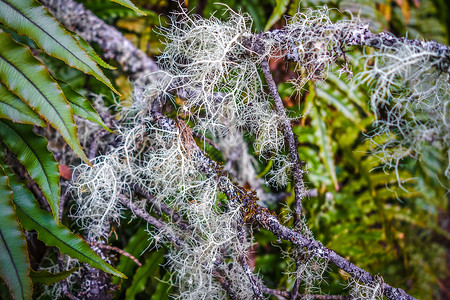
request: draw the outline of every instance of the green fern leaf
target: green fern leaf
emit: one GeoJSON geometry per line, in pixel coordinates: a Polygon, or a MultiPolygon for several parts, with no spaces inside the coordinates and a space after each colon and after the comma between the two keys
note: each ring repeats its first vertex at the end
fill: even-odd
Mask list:
{"type": "Polygon", "coordinates": [[[106,68],[112,70],[117,69],[104,61],[103,60],[96,52],[84,39],[79,36],[75,34],[73,36],[84,50],[88,53],[91,58],[99,65],[104,68],[106,68]]]}
{"type": "Polygon", "coordinates": [[[276,5],[274,9],[265,26],[264,31],[266,31],[270,29],[276,22],[278,22],[283,15],[286,11],[289,5],[290,0],[276,0],[276,5]]]}
{"type": "Polygon", "coordinates": [[[58,130],[66,141],[80,158],[89,164],[89,161],[82,149],[78,139],[72,111],[60,88],[50,75],[44,65],[32,55],[30,50],[26,47],[13,41],[10,35],[0,31],[0,81],[6,85],[10,91],[17,95],[50,123],[54,128],[58,130]]]}
{"type": "Polygon", "coordinates": [[[158,251],[152,253],[146,260],[143,266],[139,267],[135,273],[132,282],[131,286],[127,289],[125,298],[127,299],[134,300],[137,294],[141,293],[145,290],[148,279],[154,276],[159,267],[164,261],[164,254],[162,251],[158,251]]]}
{"type": "MultiPolygon", "coordinates": [[[[148,246],[148,242],[147,240],[148,234],[144,228],[140,228],[130,239],[128,245],[124,249],[124,251],[136,257],[138,257],[148,246]]],[[[132,276],[134,268],[138,265],[134,262],[128,257],[121,255],[119,262],[116,268],[127,276],[132,276]]],[[[113,282],[115,284],[120,284],[120,282],[116,277],[113,282]]]]}
{"type": "Polygon", "coordinates": [[[107,77],[103,73],[97,65],[80,45],[73,37],[44,7],[34,0],[0,0],[0,21],[9,28],[19,34],[28,36],[35,41],[38,46],[47,53],[62,60],[69,65],[93,76],[105,84],[118,94],[107,77]]]}
{"type": "Polygon", "coordinates": [[[319,154],[322,159],[326,169],[334,184],[335,189],[338,190],[339,186],[336,173],[336,167],[334,161],[334,154],[331,145],[331,138],[327,130],[325,122],[321,115],[320,108],[316,106],[311,112],[312,120],[311,124],[315,129],[315,135],[318,139],[318,144],[320,148],[319,154]]]}
{"type": "Polygon", "coordinates": [[[39,283],[42,284],[50,285],[60,281],[67,278],[67,277],[79,269],[77,268],[71,268],[73,269],[63,271],[58,273],[51,273],[45,270],[37,271],[31,270],[30,276],[33,283],[35,284],[39,283]]]}
{"type": "Polygon", "coordinates": [[[356,124],[362,130],[364,129],[364,125],[361,121],[359,117],[358,112],[354,105],[348,102],[346,98],[336,97],[332,94],[333,88],[324,83],[323,85],[327,91],[319,87],[316,87],[316,93],[318,97],[323,99],[329,104],[333,106],[350,120],[356,124]]]}
{"type": "Polygon", "coordinates": [[[37,125],[41,127],[45,127],[46,123],[42,120],[36,112],[35,112],[25,103],[18,97],[10,92],[4,85],[0,84],[0,118],[8,119],[14,122],[20,123],[33,124],[37,125]]]}
{"type": "Polygon", "coordinates": [[[89,101],[84,98],[83,96],[76,92],[66,83],[62,81],[58,80],[59,85],[63,91],[65,95],[75,114],[81,117],[94,122],[101,126],[106,130],[112,132],[106,125],[96,111],[89,101]]]}
{"type": "Polygon", "coordinates": [[[83,239],[77,235],[73,234],[68,228],[61,224],[57,224],[50,213],[39,208],[38,204],[33,195],[21,184],[17,182],[14,178],[10,177],[10,185],[13,191],[13,201],[16,207],[17,214],[24,228],[28,230],[36,230],[38,233],[38,238],[48,246],[56,246],[61,252],[79,260],[80,262],[87,263],[93,267],[104,271],[116,276],[125,277],[123,274],[105,262],[101,257],[97,255],[83,239]]]}
{"type": "Polygon", "coordinates": [[[47,148],[47,143],[46,139],[35,134],[31,125],[16,124],[9,121],[0,119],[0,139],[4,142],[11,152],[15,154],[20,162],[24,165],[31,177],[39,186],[47,200],[53,212],[54,219],[58,222],[59,218],[59,210],[60,188],[59,182],[60,178],[60,174],[58,169],[58,165],[52,153],[47,148]]]}
{"type": "Polygon", "coordinates": [[[0,275],[5,281],[15,299],[31,299],[32,293],[32,284],[29,275],[30,268],[27,253],[25,237],[18,222],[12,201],[13,193],[9,185],[7,176],[3,168],[0,166],[0,256],[0,275]]]}
{"type": "Polygon", "coordinates": [[[119,4],[129,8],[138,13],[142,15],[146,16],[146,13],[141,10],[134,5],[130,0],[111,0],[111,1],[119,4]]]}

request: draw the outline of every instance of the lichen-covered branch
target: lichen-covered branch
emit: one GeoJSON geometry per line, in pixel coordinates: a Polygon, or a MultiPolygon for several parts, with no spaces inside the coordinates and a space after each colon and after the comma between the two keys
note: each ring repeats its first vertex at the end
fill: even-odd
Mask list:
{"type": "MultiPolygon", "coordinates": [[[[305,237],[300,233],[281,224],[277,217],[273,213],[257,204],[257,199],[255,194],[246,191],[230,180],[227,175],[216,162],[204,155],[191,136],[188,140],[194,156],[196,160],[198,169],[207,176],[215,178],[219,184],[221,190],[234,205],[241,205],[245,222],[255,221],[263,228],[268,230],[281,239],[289,241],[296,245],[306,248],[312,252],[314,256],[326,259],[361,282],[366,283],[371,283],[376,280],[370,273],[358,267],[332,250],[327,248],[317,241],[311,240],[305,237]]],[[[416,298],[409,295],[402,289],[392,287],[384,282],[384,294],[388,299],[405,300],[412,300],[416,298]]],[[[172,120],[162,115],[155,116],[157,124],[167,130],[175,130],[175,125],[172,120]]]]}
{"type": "MultiPolygon", "coordinates": [[[[132,202],[124,196],[122,196],[124,195],[120,196],[120,202],[126,206],[132,212],[137,216],[141,218],[149,224],[160,230],[163,230],[167,225],[162,221],[155,218],[149,214],[149,213],[142,209],[138,207],[132,202]]],[[[166,234],[169,240],[173,242],[175,245],[180,246],[183,244],[183,241],[173,234],[166,234]]]]}
{"type": "Polygon", "coordinates": [[[287,139],[289,153],[292,166],[292,173],[295,183],[294,187],[295,199],[295,219],[296,227],[299,223],[302,215],[302,200],[304,196],[305,190],[303,179],[303,170],[302,170],[298,152],[298,143],[297,138],[294,134],[281,99],[278,93],[277,87],[270,70],[268,60],[264,59],[261,63],[263,73],[274,101],[276,110],[278,114],[282,115],[282,120],[284,120],[281,125],[286,141],[287,139]]]}

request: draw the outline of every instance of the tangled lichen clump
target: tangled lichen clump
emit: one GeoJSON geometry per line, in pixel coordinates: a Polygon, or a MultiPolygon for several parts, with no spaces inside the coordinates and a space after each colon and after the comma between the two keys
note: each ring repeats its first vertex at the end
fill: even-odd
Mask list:
{"type": "MultiPolygon", "coordinates": [[[[313,252],[303,247],[293,246],[290,250],[284,253],[285,257],[287,258],[288,264],[286,274],[294,281],[299,281],[304,290],[304,294],[300,299],[314,299],[314,295],[320,294],[321,291],[320,286],[324,279],[324,274],[327,270],[328,266],[328,260],[315,256],[313,252]]],[[[296,226],[297,230],[301,232],[306,237],[311,240],[314,240],[313,234],[307,225],[305,219],[302,219],[296,226]]]]}
{"type": "Polygon", "coordinates": [[[216,18],[204,19],[197,16],[192,17],[182,13],[174,16],[171,27],[164,33],[167,39],[166,49],[159,60],[163,68],[174,76],[183,88],[191,91],[190,97],[182,105],[182,112],[195,120],[195,130],[204,134],[211,134],[218,142],[230,132],[246,131],[255,136],[254,150],[262,157],[267,159],[279,154],[284,147],[284,140],[279,129],[284,119],[271,108],[270,99],[265,89],[258,71],[258,64],[266,56],[254,52],[245,45],[245,41],[252,37],[251,28],[251,19],[246,15],[228,11],[230,18],[226,21],[221,21],[216,18]]]}
{"type": "Polygon", "coordinates": [[[350,290],[349,294],[351,295],[352,299],[362,299],[379,300],[383,300],[383,292],[384,282],[382,278],[376,275],[373,282],[369,284],[365,284],[352,277],[347,274],[343,274],[348,276],[348,286],[350,290]]]}
{"type": "MultiPolygon", "coordinates": [[[[72,188],[79,208],[73,215],[89,234],[90,239],[98,240],[106,238],[109,232],[109,226],[111,222],[119,223],[122,209],[121,201],[123,197],[148,211],[163,204],[179,214],[189,223],[189,228],[181,228],[168,217],[165,228],[149,229],[153,244],[171,243],[166,237],[175,234],[183,239],[183,244],[171,249],[167,257],[167,266],[177,274],[171,281],[178,289],[180,299],[223,299],[224,294],[219,282],[213,280],[212,271],[220,265],[229,265],[230,269],[237,268],[239,259],[245,256],[252,241],[238,232],[242,217],[237,206],[225,205],[220,199],[217,182],[202,175],[196,167],[193,160],[194,154],[183,139],[183,133],[181,128],[171,131],[153,127],[147,118],[140,115],[130,117],[130,125],[118,129],[123,143],[109,153],[96,159],[91,167],[84,165],[77,168],[76,175],[72,188]],[[131,193],[132,187],[136,184],[144,188],[146,192],[154,195],[154,201],[147,203],[138,199],[131,193]]],[[[242,280],[237,287],[243,290],[252,288],[239,286],[247,284],[242,280]]]]}
{"type": "MultiPolygon", "coordinates": [[[[445,61],[445,57],[439,57],[436,53],[414,45],[402,44],[393,48],[385,47],[371,56],[374,60],[374,64],[362,75],[364,80],[374,84],[373,94],[371,96],[371,105],[377,117],[376,127],[371,137],[376,147],[374,151],[388,167],[393,167],[397,172],[401,160],[407,157],[419,158],[425,148],[434,147],[448,153],[450,161],[450,88],[448,72],[443,72],[441,64],[445,61]]],[[[450,164],[448,164],[444,175],[450,178],[450,164]]]]}
{"type": "Polygon", "coordinates": [[[353,32],[361,30],[367,26],[358,18],[353,17],[349,19],[336,22],[332,21],[330,15],[331,10],[326,7],[315,10],[310,10],[298,13],[288,20],[286,26],[281,29],[264,33],[265,42],[269,55],[274,58],[281,58],[285,60],[295,62],[294,70],[298,72],[299,76],[292,81],[300,91],[309,80],[318,81],[326,79],[331,69],[335,66],[338,59],[344,59],[344,63],[340,67],[339,73],[346,73],[351,76],[352,74],[346,61],[344,52],[346,40],[353,32]]]}
{"type": "Polygon", "coordinates": [[[172,25],[163,33],[168,41],[159,61],[163,69],[180,79],[181,88],[194,89],[190,98],[183,103],[183,112],[196,117],[198,128],[214,132],[221,133],[229,126],[236,123],[243,111],[242,107],[250,103],[264,102],[265,94],[260,92],[264,89],[258,73],[257,62],[261,59],[257,56],[248,56],[248,50],[242,44],[243,40],[251,36],[251,20],[248,15],[242,15],[230,11],[231,17],[225,22],[213,17],[209,19],[204,19],[198,16],[190,16],[185,13],[175,14],[172,18],[172,25]],[[213,98],[212,93],[221,93],[213,98]]]}

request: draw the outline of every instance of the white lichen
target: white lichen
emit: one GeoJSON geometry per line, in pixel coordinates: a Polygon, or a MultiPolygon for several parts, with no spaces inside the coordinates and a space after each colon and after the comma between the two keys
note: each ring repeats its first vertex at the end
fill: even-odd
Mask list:
{"type": "MultiPolygon", "coordinates": [[[[437,56],[434,52],[426,50],[421,47],[406,44],[398,45],[394,48],[384,47],[369,57],[374,61],[361,76],[362,82],[366,81],[374,86],[371,98],[371,106],[377,117],[376,126],[370,137],[374,144],[374,153],[378,155],[387,168],[394,168],[397,174],[402,160],[407,157],[418,159],[425,148],[433,147],[449,154],[450,140],[450,79],[449,74],[440,70],[440,66],[444,58],[437,56]]],[[[450,163],[446,168],[445,175],[450,178],[450,163]]]]}
{"type": "MultiPolygon", "coordinates": [[[[306,249],[303,247],[295,246],[285,253],[284,254],[288,261],[288,265],[286,273],[291,278],[292,282],[299,280],[304,289],[304,294],[301,299],[314,299],[314,295],[321,294],[320,284],[324,281],[324,274],[328,268],[328,260],[318,257],[314,251],[306,249]]],[[[307,238],[311,240],[314,240],[312,232],[307,225],[305,220],[303,218],[295,228],[299,231],[307,238]]]]}

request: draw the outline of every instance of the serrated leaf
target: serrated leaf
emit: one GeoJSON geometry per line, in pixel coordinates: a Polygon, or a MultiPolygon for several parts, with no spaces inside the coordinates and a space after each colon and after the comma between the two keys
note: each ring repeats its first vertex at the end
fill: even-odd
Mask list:
{"type": "Polygon", "coordinates": [[[40,4],[33,0],[23,0],[19,1],[9,0],[0,0],[0,21],[9,28],[22,35],[25,35],[33,39],[40,48],[50,55],[60,59],[69,65],[95,77],[112,89],[115,93],[119,94],[114,88],[109,80],[93,60],[89,56],[72,35],[40,4]]]}
{"type": "Polygon", "coordinates": [[[118,271],[104,261],[101,257],[97,255],[83,239],[77,235],[73,234],[68,228],[61,224],[57,224],[50,213],[40,208],[33,195],[21,184],[17,182],[14,178],[10,177],[10,185],[13,191],[13,201],[16,207],[16,211],[23,227],[29,231],[36,230],[38,234],[38,238],[48,246],[54,246],[58,248],[62,254],[66,254],[73,258],[77,259],[83,263],[87,263],[93,267],[104,271],[116,276],[125,277],[122,273],[118,271]]]}
{"type": "Polygon", "coordinates": [[[96,111],[89,101],[85,99],[82,95],[76,92],[66,83],[62,81],[58,80],[59,85],[63,91],[69,103],[75,114],[79,116],[94,122],[103,127],[106,131],[112,132],[106,125],[96,111]]]}
{"type": "Polygon", "coordinates": [[[6,282],[12,294],[15,299],[31,299],[32,293],[32,284],[29,275],[30,268],[27,253],[25,237],[18,222],[12,201],[13,193],[8,183],[8,178],[1,166],[0,169],[0,255],[0,275],[6,282]]]}
{"type": "Polygon", "coordinates": [[[31,270],[30,276],[33,283],[36,284],[43,284],[50,285],[60,281],[67,278],[67,277],[79,269],[77,268],[72,268],[72,269],[59,272],[60,273],[53,273],[49,272],[46,270],[37,271],[31,270]]]}
{"type": "Polygon", "coordinates": [[[16,124],[4,119],[0,119],[0,139],[5,143],[9,150],[15,154],[20,162],[24,165],[31,178],[38,184],[43,194],[46,198],[52,210],[55,221],[59,221],[59,210],[60,188],[59,182],[60,178],[60,174],[58,169],[58,165],[52,153],[47,148],[47,140],[33,132],[33,125],[16,124]]]}
{"type": "Polygon", "coordinates": [[[135,299],[136,295],[144,291],[147,283],[148,278],[153,277],[155,272],[164,261],[164,254],[161,250],[151,254],[151,256],[147,258],[143,266],[138,268],[134,274],[131,286],[127,289],[125,298],[130,300],[135,299]]]}
{"type": "Polygon", "coordinates": [[[311,124],[315,129],[315,135],[318,139],[319,150],[320,148],[319,154],[322,159],[325,166],[334,184],[335,189],[338,190],[339,188],[334,160],[334,154],[331,147],[331,139],[327,131],[326,124],[322,117],[320,112],[320,108],[316,106],[311,113],[312,120],[311,124]]]}
{"type": "MultiPolygon", "coordinates": [[[[360,90],[363,86],[357,86],[351,82],[347,82],[343,80],[339,77],[334,74],[330,73],[326,81],[328,84],[329,82],[333,89],[337,88],[342,94],[342,96],[349,100],[352,103],[362,110],[369,116],[373,116],[373,111],[368,107],[369,98],[367,94],[360,90]]],[[[347,57],[351,57],[348,54],[347,57]]]]}
{"type": "Polygon", "coordinates": [[[142,15],[146,16],[147,14],[138,8],[129,0],[111,0],[111,1],[119,4],[129,8],[138,13],[142,15]]]}
{"type": "Polygon", "coordinates": [[[20,123],[33,124],[37,125],[41,127],[45,127],[46,123],[42,120],[36,112],[35,112],[25,103],[18,97],[10,92],[6,87],[0,83],[0,118],[8,119],[14,122],[20,123]]]}
{"type": "Polygon", "coordinates": [[[50,75],[43,64],[32,55],[30,50],[26,47],[13,41],[10,35],[0,31],[0,81],[4,83],[10,91],[17,95],[40,115],[46,119],[54,128],[58,130],[66,141],[80,158],[89,164],[89,161],[82,149],[78,139],[72,111],[60,88],[50,75]]]}
{"type": "Polygon", "coordinates": [[[84,50],[88,53],[91,58],[99,65],[105,68],[112,70],[116,69],[116,68],[110,65],[101,59],[96,52],[84,39],[79,36],[75,34],[73,36],[84,50]]]}
{"type": "Polygon", "coordinates": [[[323,99],[329,104],[333,106],[350,120],[352,121],[363,130],[364,128],[363,124],[361,124],[361,121],[358,115],[358,113],[355,107],[350,103],[349,103],[343,99],[338,99],[340,98],[335,97],[329,92],[327,92],[318,87],[317,86],[316,91],[317,96],[323,99]]]}
{"type": "Polygon", "coordinates": [[[288,8],[290,0],[276,0],[276,5],[271,15],[268,20],[264,29],[264,31],[266,31],[270,29],[275,23],[279,21],[282,16],[286,11],[288,8]]]}

